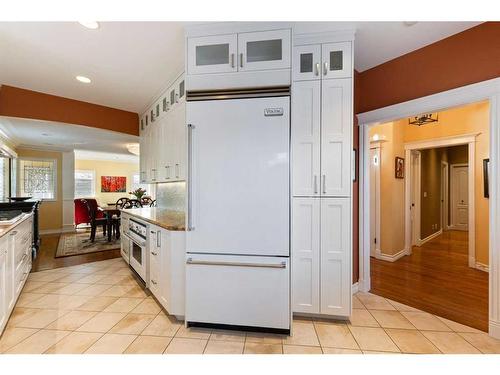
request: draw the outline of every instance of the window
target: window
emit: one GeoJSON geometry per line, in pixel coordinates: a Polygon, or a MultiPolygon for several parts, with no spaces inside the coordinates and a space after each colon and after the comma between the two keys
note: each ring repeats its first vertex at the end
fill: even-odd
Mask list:
{"type": "Polygon", "coordinates": [[[150,195],[149,189],[149,185],[147,184],[141,184],[140,181],[140,173],[138,172],[139,173],[135,173],[132,175],[131,184],[131,191],[133,191],[139,188],[142,188],[146,190],[146,195],[150,195]]]}
{"type": "Polygon", "coordinates": [[[9,160],[8,158],[0,157],[0,198],[4,199],[5,198],[9,195],[9,160]]]}
{"type": "Polygon", "coordinates": [[[38,160],[23,159],[19,159],[19,166],[18,170],[19,180],[19,184],[18,188],[19,192],[18,196],[30,196],[36,198],[50,200],[56,200],[56,174],[57,164],[56,160],[36,159],[38,160]]]}
{"type": "Polygon", "coordinates": [[[75,198],[87,198],[95,196],[95,170],[75,170],[75,198]]]}

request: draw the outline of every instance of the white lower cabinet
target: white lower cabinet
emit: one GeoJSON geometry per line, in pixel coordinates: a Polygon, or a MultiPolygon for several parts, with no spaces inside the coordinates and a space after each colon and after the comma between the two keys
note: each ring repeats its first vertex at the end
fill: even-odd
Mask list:
{"type": "Polygon", "coordinates": [[[148,250],[149,254],[149,279],[147,283],[148,287],[152,293],[161,304],[171,315],[180,316],[184,316],[185,286],[185,232],[181,231],[169,231],[154,225],[150,225],[149,232],[148,250]]]}
{"type": "Polygon", "coordinates": [[[31,254],[33,219],[30,217],[20,223],[2,237],[0,239],[0,335],[1,335],[29,274],[31,267],[31,254]]]}
{"type": "Polygon", "coordinates": [[[350,220],[350,198],[302,198],[293,198],[292,243],[293,313],[320,314],[347,317],[351,314],[351,261],[350,220]]]}

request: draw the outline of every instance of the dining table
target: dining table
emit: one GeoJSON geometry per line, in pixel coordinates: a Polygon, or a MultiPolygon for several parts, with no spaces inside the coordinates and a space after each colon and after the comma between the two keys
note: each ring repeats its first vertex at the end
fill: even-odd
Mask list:
{"type": "MultiPolygon", "coordinates": [[[[108,206],[99,207],[101,211],[102,210],[106,218],[107,222],[106,227],[107,225],[107,232],[108,242],[111,242],[112,238],[112,230],[113,216],[115,215],[120,216],[120,208],[115,206],[108,205],[108,206]]],[[[115,237],[120,238],[120,234],[118,230],[115,237]]]]}

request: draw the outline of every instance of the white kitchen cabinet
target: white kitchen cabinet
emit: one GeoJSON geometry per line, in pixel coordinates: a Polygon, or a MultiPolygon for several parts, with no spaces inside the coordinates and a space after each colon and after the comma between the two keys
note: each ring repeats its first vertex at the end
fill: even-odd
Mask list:
{"type": "Polygon", "coordinates": [[[352,138],[352,79],[336,79],[322,81],[321,103],[321,196],[350,196],[352,183],[351,176],[352,138]]]}
{"type": "Polygon", "coordinates": [[[293,312],[348,317],[351,312],[351,275],[350,198],[310,198],[293,198],[292,236],[293,284],[293,312]]]}
{"type": "Polygon", "coordinates": [[[7,306],[8,304],[6,294],[6,285],[7,257],[7,251],[8,247],[3,237],[0,240],[0,335],[3,330],[8,319],[9,313],[7,306]]]}
{"type": "Polygon", "coordinates": [[[321,59],[321,45],[317,44],[314,45],[294,46],[293,59],[293,77],[294,81],[311,80],[320,80],[322,76],[321,59]]]}
{"type": "Polygon", "coordinates": [[[292,148],[292,188],[294,196],[314,196],[319,195],[320,164],[321,147],[320,138],[320,122],[321,96],[320,81],[304,81],[295,83],[292,95],[292,124],[291,128],[292,148]]]}
{"type": "Polygon", "coordinates": [[[352,79],[334,79],[321,81],[304,81],[294,82],[292,97],[292,185],[293,196],[316,196],[349,197],[351,193],[352,121],[352,79]]]}
{"type": "Polygon", "coordinates": [[[25,283],[31,269],[31,254],[33,222],[31,217],[26,218],[2,237],[0,239],[0,336],[4,328],[25,283]]]}
{"type": "Polygon", "coordinates": [[[291,65],[291,32],[287,29],[279,30],[241,33],[238,34],[238,71],[270,70],[275,69],[289,69],[291,65]]]}
{"type": "Polygon", "coordinates": [[[353,66],[352,65],[352,42],[338,42],[336,43],[332,43],[322,44],[322,59],[323,77],[324,79],[345,78],[352,77],[353,66]]]}
{"type": "Polygon", "coordinates": [[[320,259],[320,199],[308,198],[294,198],[292,209],[292,269],[293,279],[292,300],[294,312],[309,313],[319,313],[320,305],[320,267],[319,263],[320,259]]]}
{"type": "Polygon", "coordinates": [[[173,172],[172,176],[175,181],[185,180],[186,176],[186,141],[187,143],[186,134],[187,129],[185,120],[186,116],[186,106],[182,105],[174,108],[170,114],[171,118],[171,122],[172,156],[173,172]]]}
{"type": "Polygon", "coordinates": [[[149,261],[149,278],[148,287],[152,293],[169,314],[177,316],[184,316],[185,286],[185,232],[181,231],[169,231],[155,225],[150,225],[150,234],[148,243],[149,261]]]}
{"type": "Polygon", "coordinates": [[[352,254],[351,245],[351,232],[350,228],[351,224],[350,205],[351,200],[347,198],[321,198],[321,239],[320,243],[321,251],[321,265],[320,269],[321,277],[320,284],[321,293],[320,297],[321,301],[321,314],[326,314],[340,316],[349,316],[351,313],[352,284],[351,269],[351,258],[352,254]]]}
{"type": "Polygon", "coordinates": [[[237,45],[238,39],[236,34],[229,34],[227,35],[222,35],[188,38],[187,47],[187,66],[188,74],[228,73],[237,71],[236,56],[238,48],[237,45]]]}

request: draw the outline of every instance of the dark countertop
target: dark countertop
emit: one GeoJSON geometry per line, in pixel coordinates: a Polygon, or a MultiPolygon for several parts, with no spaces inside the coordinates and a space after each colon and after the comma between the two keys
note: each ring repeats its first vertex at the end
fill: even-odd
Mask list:
{"type": "Polygon", "coordinates": [[[145,208],[121,209],[122,212],[138,218],[150,223],[161,227],[167,230],[172,231],[185,231],[185,213],[182,211],[175,211],[157,207],[147,207],[145,208]]]}

